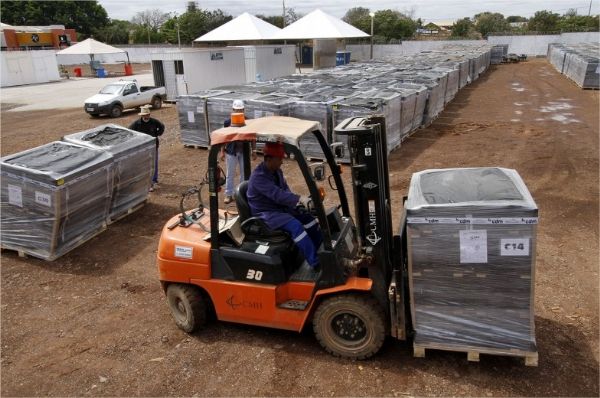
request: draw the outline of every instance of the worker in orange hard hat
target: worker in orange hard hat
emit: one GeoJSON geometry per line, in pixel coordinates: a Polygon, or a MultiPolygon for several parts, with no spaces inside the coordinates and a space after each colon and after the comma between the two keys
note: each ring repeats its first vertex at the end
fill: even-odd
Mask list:
{"type": "Polygon", "coordinates": [[[303,204],[305,208],[309,199],[291,192],[282,172],[281,167],[285,153],[283,143],[277,143],[267,143],[264,148],[264,159],[251,174],[248,186],[247,196],[252,215],[259,217],[272,229],[280,229],[289,233],[297,246],[303,254],[308,264],[313,270],[317,271],[319,263],[317,251],[323,240],[318,221],[311,215],[298,209],[298,204],[303,204]]]}

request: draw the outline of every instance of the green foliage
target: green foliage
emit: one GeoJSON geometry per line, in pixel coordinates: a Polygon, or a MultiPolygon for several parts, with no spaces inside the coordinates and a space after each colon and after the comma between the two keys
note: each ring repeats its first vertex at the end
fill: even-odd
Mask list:
{"type": "Polygon", "coordinates": [[[261,19],[277,27],[282,28],[283,28],[283,18],[281,15],[277,16],[266,16],[261,14],[257,14],[256,17],[261,19]]]}
{"type": "Polygon", "coordinates": [[[563,32],[591,31],[596,31],[600,30],[600,20],[598,16],[587,16],[572,14],[566,14],[558,21],[558,28],[563,32]]]}
{"type": "Polygon", "coordinates": [[[349,24],[366,33],[370,34],[371,21],[370,12],[369,8],[359,7],[355,7],[348,10],[342,19],[344,21],[349,24]]]}
{"type": "Polygon", "coordinates": [[[549,11],[544,10],[536,12],[534,16],[529,20],[528,25],[528,31],[535,31],[543,33],[551,33],[560,30],[558,25],[560,18],[559,14],[553,13],[549,11]]]}
{"type": "Polygon", "coordinates": [[[177,24],[179,24],[180,39],[182,44],[190,44],[197,38],[231,20],[231,16],[218,9],[214,11],[208,11],[195,7],[191,8],[188,4],[188,11],[178,17],[174,16],[167,20],[162,26],[161,31],[164,36],[164,40],[173,43],[177,43],[177,24]]]}
{"type": "Polygon", "coordinates": [[[452,30],[451,37],[456,38],[465,38],[473,39],[477,34],[474,25],[470,18],[464,18],[457,21],[453,24],[452,30]]]}
{"type": "Polygon", "coordinates": [[[509,23],[522,22],[527,22],[527,18],[519,16],[508,16],[505,20],[509,23]]]}
{"type": "Polygon", "coordinates": [[[485,12],[475,15],[475,28],[483,37],[487,37],[488,33],[498,32],[502,32],[511,31],[510,26],[502,14],[498,13],[485,12]]]}
{"type": "Polygon", "coordinates": [[[109,24],[103,28],[97,29],[94,31],[93,35],[95,39],[103,42],[109,44],[129,44],[129,39],[130,31],[134,31],[134,24],[128,21],[120,20],[110,20],[109,24]]]}
{"type": "Polygon", "coordinates": [[[3,22],[12,25],[43,25],[62,24],[67,28],[74,29],[83,37],[88,37],[94,30],[104,28],[109,22],[108,16],[105,9],[96,1],[8,1],[2,0],[0,3],[0,14],[3,22]]]}
{"type": "Polygon", "coordinates": [[[374,34],[385,37],[387,39],[403,39],[413,37],[416,29],[417,24],[409,17],[397,11],[388,9],[375,12],[374,21],[374,34]]]}

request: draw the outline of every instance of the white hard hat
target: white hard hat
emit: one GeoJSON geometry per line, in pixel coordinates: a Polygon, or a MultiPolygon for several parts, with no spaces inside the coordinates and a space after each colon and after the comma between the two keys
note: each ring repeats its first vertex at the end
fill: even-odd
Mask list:
{"type": "Polygon", "coordinates": [[[233,101],[232,109],[244,109],[244,103],[243,101],[238,99],[233,101]]]}

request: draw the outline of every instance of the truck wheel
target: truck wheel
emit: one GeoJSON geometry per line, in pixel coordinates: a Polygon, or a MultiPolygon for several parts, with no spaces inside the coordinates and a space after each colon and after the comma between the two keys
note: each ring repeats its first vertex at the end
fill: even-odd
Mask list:
{"type": "Polygon", "coordinates": [[[110,110],[110,116],[113,118],[121,117],[123,109],[120,105],[113,105],[111,109],[110,110]]]}
{"type": "Polygon", "coordinates": [[[162,106],[162,99],[159,97],[154,97],[151,102],[151,105],[153,109],[160,109],[162,106]]]}
{"type": "Polygon", "coordinates": [[[327,351],[335,356],[353,359],[367,359],[379,351],[385,339],[385,321],[383,311],[375,299],[357,295],[345,295],[328,298],[320,304],[314,315],[313,322],[313,327],[316,338],[327,351]]]}
{"type": "Polygon", "coordinates": [[[205,302],[200,291],[196,288],[190,285],[172,284],[167,289],[167,297],[169,308],[177,326],[181,329],[188,333],[192,333],[205,324],[207,311],[205,302]]]}

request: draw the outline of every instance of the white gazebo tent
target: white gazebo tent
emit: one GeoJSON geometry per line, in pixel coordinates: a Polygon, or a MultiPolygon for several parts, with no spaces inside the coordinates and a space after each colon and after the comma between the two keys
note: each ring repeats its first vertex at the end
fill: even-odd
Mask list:
{"type": "Polygon", "coordinates": [[[343,21],[324,12],[319,9],[317,9],[281,30],[275,37],[276,39],[287,40],[296,40],[313,39],[313,68],[332,67],[336,65],[336,61],[337,40],[341,39],[352,38],[371,37],[368,34],[343,21]]]}
{"type": "Polygon", "coordinates": [[[336,39],[353,38],[370,37],[370,35],[341,20],[326,13],[318,9],[316,9],[302,18],[293,23],[281,30],[274,38],[283,40],[288,39],[336,39]]]}
{"type": "Polygon", "coordinates": [[[130,63],[128,54],[125,50],[115,47],[106,44],[95,40],[90,38],[69,47],[65,49],[61,50],[56,53],[58,55],[89,55],[91,60],[90,65],[91,67],[94,60],[94,55],[99,54],[106,54],[125,53],[127,56],[127,63],[130,63]]]}
{"type": "Polygon", "coordinates": [[[281,31],[281,29],[269,23],[246,12],[243,14],[198,38],[193,41],[198,42],[218,42],[241,41],[257,41],[270,40],[281,31]]]}

